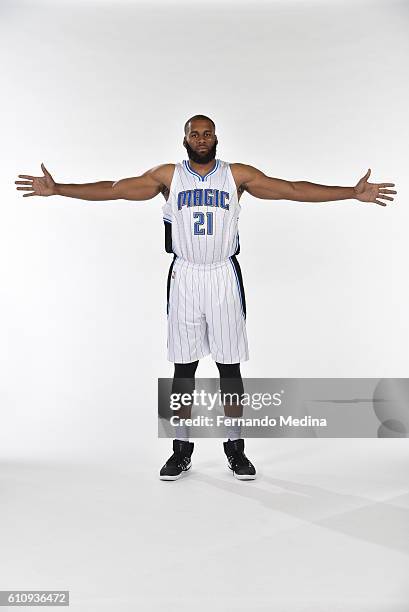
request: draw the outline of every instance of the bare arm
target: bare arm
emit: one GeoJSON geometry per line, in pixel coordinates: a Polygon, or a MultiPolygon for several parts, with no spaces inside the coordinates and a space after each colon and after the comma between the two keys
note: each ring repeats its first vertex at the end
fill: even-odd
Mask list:
{"type": "Polygon", "coordinates": [[[367,179],[370,174],[370,168],[354,187],[330,186],[313,183],[306,181],[289,181],[268,176],[256,168],[243,164],[232,164],[232,172],[240,191],[247,191],[255,197],[263,199],[280,199],[304,202],[321,202],[348,199],[356,199],[367,202],[374,202],[381,205],[386,206],[379,198],[390,200],[395,199],[384,194],[396,194],[396,192],[385,188],[394,186],[393,182],[377,184],[367,183],[367,179]]]}
{"type": "MultiPolygon", "coordinates": [[[[57,195],[93,201],[111,200],[116,199],[113,192],[113,181],[99,181],[92,183],[86,183],[80,184],[70,183],[66,184],[62,183],[56,183],[54,191],[51,195],[57,195]]],[[[36,195],[35,193],[28,195],[36,195]]]]}
{"type": "Polygon", "coordinates": [[[155,167],[136,177],[127,178],[116,181],[100,181],[92,183],[70,184],[56,183],[46,168],[42,163],[43,177],[36,177],[28,175],[18,175],[25,181],[14,181],[18,185],[24,185],[16,188],[27,192],[23,197],[35,195],[47,196],[52,195],[58,195],[80,199],[97,201],[122,199],[131,200],[145,200],[152,199],[165,188],[169,189],[173,174],[174,164],[164,164],[155,167]]]}

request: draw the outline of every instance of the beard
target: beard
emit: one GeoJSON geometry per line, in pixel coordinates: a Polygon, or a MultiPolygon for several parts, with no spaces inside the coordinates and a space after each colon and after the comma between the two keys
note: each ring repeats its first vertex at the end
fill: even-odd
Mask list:
{"type": "Polygon", "coordinates": [[[185,141],[184,145],[187,150],[188,155],[189,159],[199,164],[206,164],[215,159],[216,154],[216,150],[218,142],[216,139],[213,147],[203,154],[199,154],[198,152],[194,151],[187,141],[185,141]]]}

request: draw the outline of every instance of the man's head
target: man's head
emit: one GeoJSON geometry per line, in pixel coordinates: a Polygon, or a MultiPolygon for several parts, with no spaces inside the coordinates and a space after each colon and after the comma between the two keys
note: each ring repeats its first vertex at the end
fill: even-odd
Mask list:
{"type": "Polygon", "coordinates": [[[199,164],[206,164],[215,159],[216,153],[216,149],[218,142],[215,132],[215,124],[209,117],[202,115],[196,115],[187,120],[184,127],[185,136],[183,142],[188,154],[189,159],[199,164]]]}

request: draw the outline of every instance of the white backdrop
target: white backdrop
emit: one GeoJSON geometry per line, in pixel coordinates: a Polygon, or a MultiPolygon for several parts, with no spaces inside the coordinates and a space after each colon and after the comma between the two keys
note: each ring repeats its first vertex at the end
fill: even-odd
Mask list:
{"type": "MultiPolygon", "coordinates": [[[[13,184],[18,174],[39,174],[42,161],[59,182],[89,182],[137,175],[156,164],[183,159],[183,124],[190,115],[204,112],[216,121],[219,158],[253,164],[272,176],[335,185],[354,185],[370,166],[373,182],[395,182],[399,194],[387,208],[351,201],[308,203],[261,201],[244,194],[240,228],[241,264],[246,292],[250,360],[241,366],[246,377],[408,377],[407,197],[409,11],[407,3],[383,2],[244,1],[175,2],[171,0],[51,2],[4,0],[0,3],[1,109],[0,298],[0,536],[1,540],[0,589],[70,589],[72,609],[78,612],[228,611],[333,612],[405,612],[408,608],[408,440],[267,439],[246,441],[246,451],[258,470],[256,482],[236,481],[226,467],[220,440],[196,440],[191,474],[175,483],[160,482],[157,473],[170,453],[170,440],[157,440],[157,377],[172,376],[173,367],[166,359],[166,280],[171,257],[164,252],[161,196],[147,202],[90,202],[60,198],[22,197],[13,184]]],[[[216,376],[216,366],[207,358],[199,365],[198,376],[216,376]]]]}
{"type": "MultiPolygon", "coordinates": [[[[242,199],[240,260],[247,298],[250,360],[241,366],[244,377],[408,377],[407,205],[408,11],[404,3],[388,2],[357,3],[291,2],[226,3],[125,2],[1,2],[0,48],[3,59],[1,100],[2,134],[0,255],[1,259],[1,452],[7,457],[64,455],[71,458],[110,456],[151,448],[156,436],[156,378],[172,375],[173,367],[166,359],[166,278],[171,259],[163,250],[162,195],[148,202],[88,202],[66,198],[23,198],[13,185],[18,173],[39,175],[42,161],[58,182],[89,182],[134,176],[159,163],[182,160],[183,123],[191,114],[204,113],[215,119],[219,144],[217,157],[253,164],[271,176],[334,185],[354,185],[370,166],[372,182],[395,182],[399,193],[391,205],[384,207],[352,201],[309,203],[256,200],[246,193],[242,199]]],[[[217,375],[209,357],[199,365],[198,376],[217,375]]]]}

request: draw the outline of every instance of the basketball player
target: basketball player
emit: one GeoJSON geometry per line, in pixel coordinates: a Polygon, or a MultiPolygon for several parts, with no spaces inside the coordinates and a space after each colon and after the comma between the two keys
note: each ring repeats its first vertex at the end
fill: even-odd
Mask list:
{"type": "MultiPolygon", "coordinates": [[[[185,123],[183,142],[188,158],[179,163],[161,164],[136,177],[82,184],[56,183],[42,163],[43,177],[19,175],[17,190],[28,191],[23,197],[35,195],[47,196],[58,195],[87,200],[149,200],[161,193],[164,197],[163,213],[166,251],[173,253],[167,285],[168,335],[168,360],[174,363],[173,391],[183,391],[193,388],[196,369],[200,359],[210,353],[218,368],[222,393],[243,392],[240,363],[249,359],[246,325],[246,304],[242,276],[237,258],[240,248],[238,226],[240,199],[245,191],[260,199],[322,202],[349,199],[386,206],[384,200],[393,201],[393,183],[368,183],[370,168],[355,186],[346,187],[321,185],[305,181],[291,181],[270,177],[255,167],[240,163],[229,163],[216,157],[217,138],[214,121],[203,115],[195,115],[185,123]]],[[[176,426],[173,453],[160,471],[160,479],[174,480],[190,469],[193,443],[189,441],[189,429],[183,423],[183,417],[190,417],[190,405],[180,413],[180,425],[176,426]]],[[[228,432],[224,448],[229,467],[238,479],[255,479],[256,470],[244,453],[244,440],[240,436],[240,427],[233,426],[228,432]]],[[[242,415],[240,403],[225,406],[225,414],[233,417],[242,415]]]]}

